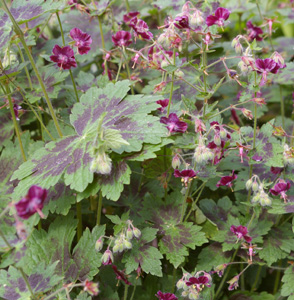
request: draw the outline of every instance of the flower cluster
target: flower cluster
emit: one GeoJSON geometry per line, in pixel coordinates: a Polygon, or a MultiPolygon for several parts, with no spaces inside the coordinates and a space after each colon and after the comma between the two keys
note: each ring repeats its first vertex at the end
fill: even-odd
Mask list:
{"type": "Polygon", "coordinates": [[[183,297],[187,297],[192,300],[195,300],[199,298],[200,294],[206,286],[207,288],[211,287],[212,281],[211,275],[203,271],[198,271],[193,277],[192,275],[187,273],[183,275],[183,277],[177,282],[177,286],[178,290],[183,290],[182,295],[183,297]]]}
{"type": "Polygon", "coordinates": [[[252,189],[252,190],[254,194],[251,200],[252,203],[260,203],[260,205],[265,206],[270,206],[272,202],[270,198],[266,192],[264,191],[264,187],[262,183],[260,181],[257,175],[253,175],[246,183],[246,188],[247,190],[252,189]]]}
{"type": "MultiPolygon", "coordinates": [[[[60,47],[59,45],[55,45],[52,51],[53,53],[54,54],[50,56],[51,61],[52,61],[56,63],[60,69],[68,70],[72,68],[77,66],[76,60],[75,59],[74,52],[70,46],[68,46],[60,47]]],[[[70,32],[70,36],[73,40],[71,44],[77,47],[78,53],[81,55],[86,54],[90,51],[91,47],[90,46],[92,42],[91,36],[77,28],[73,28],[70,32]]]]}

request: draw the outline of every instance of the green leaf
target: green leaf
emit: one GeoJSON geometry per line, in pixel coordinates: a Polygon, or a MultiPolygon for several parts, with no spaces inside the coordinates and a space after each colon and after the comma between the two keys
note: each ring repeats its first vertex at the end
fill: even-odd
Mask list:
{"type": "Polygon", "coordinates": [[[291,225],[288,223],[286,223],[281,226],[272,228],[267,237],[264,241],[263,245],[263,249],[259,251],[259,257],[267,262],[268,265],[272,265],[272,264],[280,259],[286,258],[289,254],[294,248],[293,234],[291,230],[291,225]]]}
{"type": "MultiPolygon", "coordinates": [[[[20,271],[11,265],[7,271],[3,270],[0,271],[0,298],[10,300],[25,299],[31,299],[31,294],[24,280],[20,271]]],[[[56,262],[46,267],[44,262],[40,262],[34,269],[32,273],[27,278],[32,290],[35,295],[44,293],[50,290],[55,286],[60,283],[63,278],[55,274],[55,269],[58,264],[58,260],[56,262]]]]}
{"type": "Polygon", "coordinates": [[[157,229],[151,228],[144,228],[141,232],[142,234],[139,240],[132,240],[132,244],[133,246],[131,250],[125,253],[122,260],[126,265],[126,274],[129,274],[140,266],[145,273],[150,274],[161,277],[162,275],[161,261],[160,261],[163,257],[157,248],[156,248],[147,244],[156,238],[157,229]]]}
{"type": "Polygon", "coordinates": [[[75,281],[78,279],[82,281],[86,279],[90,279],[98,273],[98,269],[101,264],[101,260],[102,254],[95,252],[95,244],[99,237],[105,233],[105,226],[95,226],[91,233],[88,228],[84,231],[83,235],[73,251],[71,251],[73,239],[76,233],[77,221],[73,218],[73,214],[69,213],[66,217],[57,217],[49,228],[48,233],[43,230],[38,231],[34,230],[27,242],[27,250],[26,254],[19,263],[26,271],[30,275],[34,272],[35,268],[42,262],[44,262],[45,266],[49,266],[53,263],[57,261],[59,262],[55,271],[56,274],[63,277],[64,282],[75,281]]]}
{"type": "Polygon", "coordinates": [[[289,296],[288,300],[293,300],[294,298],[294,284],[293,286],[294,278],[294,266],[292,265],[290,265],[285,271],[283,276],[282,278],[282,282],[284,283],[282,286],[281,295],[285,297],[287,297],[289,296]]]}

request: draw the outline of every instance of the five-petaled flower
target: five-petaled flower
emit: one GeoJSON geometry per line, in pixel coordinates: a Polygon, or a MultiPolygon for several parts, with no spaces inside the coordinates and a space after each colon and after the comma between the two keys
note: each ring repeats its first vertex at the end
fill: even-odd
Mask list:
{"type": "Polygon", "coordinates": [[[224,21],[225,21],[229,18],[230,14],[230,12],[229,10],[225,8],[219,7],[215,12],[215,14],[214,15],[210,15],[206,18],[206,22],[207,26],[217,25],[220,27],[224,26],[224,21]]]}
{"type": "Polygon", "coordinates": [[[115,46],[122,47],[124,46],[125,47],[129,46],[132,42],[132,37],[130,32],[121,30],[123,31],[119,31],[114,35],[112,35],[112,40],[115,45],[115,46]]]}
{"type": "Polygon", "coordinates": [[[262,78],[260,84],[260,85],[264,85],[267,79],[267,74],[270,73],[276,74],[280,68],[282,68],[285,66],[281,66],[278,62],[277,64],[273,59],[267,58],[265,59],[256,59],[255,64],[257,68],[257,72],[260,74],[262,74],[262,78]]]}
{"type": "Polygon", "coordinates": [[[194,286],[198,293],[199,292],[206,286],[209,287],[211,287],[211,280],[210,276],[204,275],[203,276],[195,277],[190,277],[188,281],[186,283],[187,286],[194,286]]]}
{"type": "Polygon", "coordinates": [[[42,210],[43,206],[44,206],[44,202],[47,196],[47,190],[35,185],[34,185],[32,186],[31,186],[26,196],[19,201],[19,202],[15,204],[16,211],[18,216],[24,219],[27,219],[37,212],[38,212],[41,217],[43,218],[44,216],[41,210],[42,210]]]}
{"type": "Polygon", "coordinates": [[[169,99],[162,99],[164,100],[159,100],[155,102],[161,106],[162,107],[157,108],[157,110],[160,110],[158,111],[163,112],[166,107],[167,107],[169,103],[169,99]]]}
{"type": "Polygon", "coordinates": [[[56,62],[59,68],[62,69],[66,70],[72,68],[70,67],[75,67],[77,66],[74,55],[74,52],[70,46],[61,47],[57,45],[55,45],[52,51],[54,55],[51,55],[50,57],[51,61],[56,62]]]}
{"type": "Polygon", "coordinates": [[[255,38],[257,41],[261,41],[263,38],[259,35],[263,34],[263,30],[259,27],[258,26],[254,26],[251,21],[248,21],[246,24],[247,28],[248,36],[249,41],[253,41],[255,38]]]}
{"type": "Polygon", "coordinates": [[[82,31],[78,28],[74,28],[70,31],[70,35],[71,37],[75,42],[74,46],[76,46],[80,55],[86,54],[90,51],[91,47],[90,46],[92,42],[91,36],[88,34],[82,31]]]}
{"type": "Polygon", "coordinates": [[[175,24],[173,25],[179,29],[190,29],[189,23],[189,19],[187,15],[181,15],[183,16],[179,16],[175,18],[173,23],[175,24]]]}
{"type": "Polygon", "coordinates": [[[227,186],[231,188],[232,188],[232,181],[236,179],[237,179],[237,175],[234,173],[234,169],[231,176],[225,176],[221,177],[221,180],[215,185],[218,187],[223,186],[227,186]]]}
{"type": "Polygon", "coordinates": [[[177,168],[174,172],[174,176],[178,178],[179,177],[183,178],[182,179],[182,181],[187,187],[187,183],[193,179],[191,178],[194,178],[197,174],[194,170],[190,169],[185,169],[187,170],[179,171],[177,168]]]}
{"type": "Polygon", "coordinates": [[[250,243],[252,239],[248,234],[248,230],[246,226],[244,226],[240,225],[236,227],[237,226],[232,225],[230,229],[230,231],[236,235],[238,239],[238,241],[243,238],[246,242],[250,243]]]}
{"type": "Polygon", "coordinates": [[[287,197],[286,192],[290,189],[291,185],[289,181],[286,182],[286,181],[282,179],[278,179],[280,180],[275,184],[275,186],[269,190],[271,193],[271,194],[276,196],[279,195],[283,199],[286,204],[287,201],[287,197]]]}
{"type": "Polygon", "coordinates": [[[176,300],[178,299],[174,294],[170,293],[164,293],[159,290],[155,296],[160,300],[176,300]]]}
{"type": "Polygon", "coordinates": [[[161,117],[160,119],[160,123],[166,124],[168,129],[170,133],[175,132],[184,132],[186,131],[188,126],[187,123],[184,122],[179,120],[178,116],[174,113],[170,113],[168,117],[161,117]]]}
{"type": "Polygon", "coordinates": [[[146,22],[141,19],[139,19],[136,17],[135,17],[131,19],[128,25],[134,30],[136,36],[140,37],[145,40],[150,40],[153,38],[153,34],[149,31],[149,28],[146,22]]]}

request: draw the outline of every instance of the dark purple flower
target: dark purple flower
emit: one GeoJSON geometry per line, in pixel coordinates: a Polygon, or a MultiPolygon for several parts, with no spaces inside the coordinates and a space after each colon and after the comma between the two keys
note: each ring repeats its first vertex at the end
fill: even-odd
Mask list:
{"type": "Polygon", "coordinates": [[[217,25],[220,27],[224,26],[224,21],[226,21],[228,19],[230,15],[230,11],[229,10],[225,8],[219,7],[215,12],[215,14],[214,15],[210,15],[206,18],[206,22],[207,26],[211,26],[216,24],[217,25]]]}
{"type": "Polygon", "coordinates": [[[243,226],[241,226],[241,225],[237,227],[233,225],[232,225],[230,229],[232,233],[234,233],[238,238],[238,240],[244,238],[245,241],[249,243],[249,241],[250,243],[252,239],[248,234],[247,236],[248,232],[247,227],[243,226]]]}
{"type": "Polygon", "coordinates": [[[257,161],[258,162],[263,160],[263,157],[257,154],[255,154],[252,156],[252,160],[257,161]]]}
{"type": "Polygon", "coordinates": [[[155,296],[160,300],[176,300],[178,299],[174,294],[170,293],[164,293],[160,291],[159,290],[155,296]]]}
{"type": "Polygon", "coordinates": [[[169,103],[169,99],[163,99],[165,100],[160,100],[156,101],[156,103],[161,105],[161,107],[159,108],[156,109],[162,112],[163,112],[166,107],[167,107],[169,103]]]}
{"type": "Polygon", "coordinates": [[[255,64],[257,68],[256,72],[257,71],[260,74],[262,74],[262,79],[260,83],[260,85],[264,85],[267,79],[267,74],[270,73],[276,74],[280,68],[280,65],[273,60],[274,59],[267,58],[265,59],[256,59],[255,64]]]}
{"type": "Polygon", "coordinates": [[[260,36],[259,35],[263,34],[263,30],[259,27],[253,25],[251,21],[248,21],[246,25],[247,25],[247,28],[249,41],[253,41],[255,38],[257,41],[261,41],[263,38],[260,36]]]}
{"type": "Polygon", "coordinates": [[[218,164],[224,156],[225,148],[224,150],[225,142],[223,141],[221,141],[220,146],[216,145],[214,141],[208,143],[207,148],[211,149],[214,154],[214,158],[213,161],[214,165],[218,164]]]}
{"type": "Polygon", "coordinates": [[[190,28],[189,23],[189,19],[187,15],[182,15],[184,16],[179,16],[174,19],[174,23],[175,27],[177,27],[179,29],[188,29],[190,28]]]}
{"type": "Polygon", "coordinates": [[[227,186],[231,188],[232,188],[232,181],[236,179],[237,177],[238,176],[234,174],[234,171],[232,171],[232,175],[230,176],[225,176],[221,177],[221,179],[216,185],[217,187],[222,186],[227,186]]]}
{"type": "Polygon", "coordinates": [[[62,48],[60,46],[56,45],[55,45],[52,51],[54,55],[51,55],[50,57],[51,61],[56,62],[58,66],[59,67],[65,70],[68,69],[72,68],[70,67],[75,67],[77,66],[74,55],[74,52],[70,46],[66,46],[62,48]]]}
{"type": "Polygon", "coordinates": [[[200,292],[205,286],[210,287],[211,287],[211,277],[208,273],[204,273],[207,274],[202,276],[196,277],[190,277],[188,281],[186,283],[187,286],[194,286],[196,288],[197,292],[200,292]]]}
{"type": "Polygon", "coordinates": [[[127,280],[127,278],[124,272],[123,271],[119,271],[115,265],[112,265],[112,269],[113,269],[116,275],[116,277],[119,281],[120,280],[124,281],[125,284],[130,285],[132,284],[127,280]]]}
{"type": "Polygon", "coordinates": [[[116,47],[117,46],[121,47],[123,46],[127,47],[128,46],[132,43],[132,37],[130,32],[126,31],[119,31],[114,35],[112,35],[112,40],[116,47]]]}
{"type": "Polygon", "coordinates": [[[17,203],[15,205],[17,213],[18,216],[24,219],[27,219],[37,212],[38,212],[41,217],[45,217],[41,211],[44,205],[44,202],[47,196],[47,190],[35,185],[34,185],[32,186],[31,186],[26,196],[23,198],[17,203]]]}
{"type": "Polygon", "coordinates": [[[85,54],[86,54],[90,51],[91,47],[90,46],[92,42],[91,36],[88,34],[82,31],[78,28],[73,28],[70,32],[70,34],[71,38],[75,41],[75,45],[78,49],[78,53],[82,55],[85,54]]]}
{"type": "Polygon", "coordinates": [[[280,195],[282,199],[284,199],[285,202],[287,202],[287,197],[286,192],[290,189],[291,185],[290,182],[287,181],[287,182],[282,179],[279,179],[278,183],[276,183],[274,187],[269,190],[271,193],[271,194],[276,196],[280,195]]]}
{"type": "Polygon", "coordinates": [[[276,175],[281,174],[281,173],[284,169],[285,168],[275,167],[271,167],[270,169],[271,173],[275,174],[276,175]]]}
{"type": "Polygon", "coordinates": [[[179,120],[179,119],[175,113],[171,113],[168,118],[166,117],[161,117],[160,119],[160,123],[166,124],[169,131],[170,132],[184,132],[186,131],[188,126],[187,123],[184,122],[179,120]]]}
{"type": "Polygon", "coordinates": [[[153,38],[153,34],[149,31],[149,27],[148,27],[147,23],[142,20],[137,18],[138,17],[135,17],[131,19],[129,25],[134,31],[136,36],[138,36],[146,40],[150,40],[153,38]]]}
{"type": "Polygon", "coordinates": [[[190,182],[191,178],[194,178],[197,174],[194,170],[190,169],[185,169],[187,170],[179,171],[177,168],[174,172],[174,176],[178,178],[179,177],[183,178],[182,179],[182,181],[186,187],[189,180],[190,182]]]}
{"type": "Polygon", "coordinates": [[[136,17],[141,13],[138,12],[130,12],[124,15],[123,16],[123,21],[127,24],[129,24],[132,19],[136,17]]]}

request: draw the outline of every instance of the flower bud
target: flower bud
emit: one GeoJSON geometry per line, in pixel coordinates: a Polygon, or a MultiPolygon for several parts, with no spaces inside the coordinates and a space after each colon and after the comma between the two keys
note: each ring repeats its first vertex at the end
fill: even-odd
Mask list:
{"type": "Polygon", "coordinates": [[[133,230],[130,228],[128,228],[126,234],[127,239],[130,240],[133,238],[133,230]]]}
{"type": "Polygon", "coordinates": [[[252,186],[252,179],[249,179],[246,183],[245,185],[247,190],[249,190],[252,186]]]}
{"type": "Polygon", "coordinates": [[[260,194],[259,193],[257,194],[251,199],[251,203],[255,203],[259,202],[260,198],[260,194]]]}
{"type": "Polygon", "coordinates": [[[199,294],[194,292],[190,292],[189,295],[189,299],[193,300],[197,300],[199,298],[199,294]]]}
{"type": "Polygon", "coordinates": [[[114,261],[112,252],[108,249],[107,249],[102,256],[101,260],[103,265],[109,265],[113,263],[113,261],[114,261]]]}
{"type": "Polygon", "coordinates": [[[224,137],[225,139],[227,135],[227,131],[225,129],[221,128],[220,131],[220,137],[224,139],[224,137]]]}
{"type": "Polygon", "coordinates": [[[222,145],[221,144],[221,139],[219,134],[215,134],[214,139],[214,143],[218,146],[222,145]]]}
{"type": "Polygon", "coordinates": [[[125,239],[123,242],[123,245],[124,249],[131,249],[132,247],[132,243],[128,240],[125,239]]]}
{"type": "Polygon", "coordinates": [[[238,66],[241,71],[243,75],[246,75],[247,74],[249,70],[247,65],[242,61],[241,60],[238,64],[238,66]]]}
{"type": "Polygon", "coordinates": [[[103,239],[100,237],[96,242],[95,247],[95,249],[98,253],[103,247],[103,239]]]}
{"type": "Polygon", "coordinates": [[[189,292],[187,291],[183,291],[181,295],[184,297],[188,296],[189,292]]]}
{"type": "Polygon", "coordinates": [[[181,163],[180,159],[177,153],[173,158],[172,161],[172,166],[174,169],[178,169],[180,167],[181,163]]]}
{"type": "Polygon", "coordinates": [[[119,252],[120,244],[119,245],[118,243],[114,245],[112,249],[114,253],[115,253],[119,252]]]}
{"type": "Polygon", "coordinates": [[[93,172],[106,175],[106,174],[110,174],[112,167],[112,161],[108,155],[104,152],[98,152],[96,157],[92,160],[90,167],[90,171],[93,172]]]}
{"type": "Polygon", "coordinates": [[[184,280],[182,279],[178,280],[178,281],[176,285],[177,289],[184,289],[182,288],[186,285],[184,280]]]}
{"type": "Polygon", "coordinates": [[[263,191],[260,198],[260,202],[261,206],[269,206],[273,203],[272,202],[268,195],[264,192],[263,191]]]}
{"type": "Polygon", "coordinates": [[[191,26],[196,26],[194,27],[202,25],[204,22],[204,18],[202,17],[202,13],[198,10],[196,10],[190,17],[190,22],[191,26]]]}
{"type": "Polygon", "coordinates": [[[259,188],[259,185],[256,180],[252,183],[252,188],[253,192],[257,192],[259,188]]]}
{"type": "Polygon", "coordinates": [[[141,236],[141,232],[138,228],[134,227],[133,229],[133,233],[136,238],[139,238],[141,236]]]}
{"type": "Polygon", "coordinates": [[[184,73],[180,70],[176,70],[174,73],[174,75],[181,78],[184,77],[184,73]]]}

